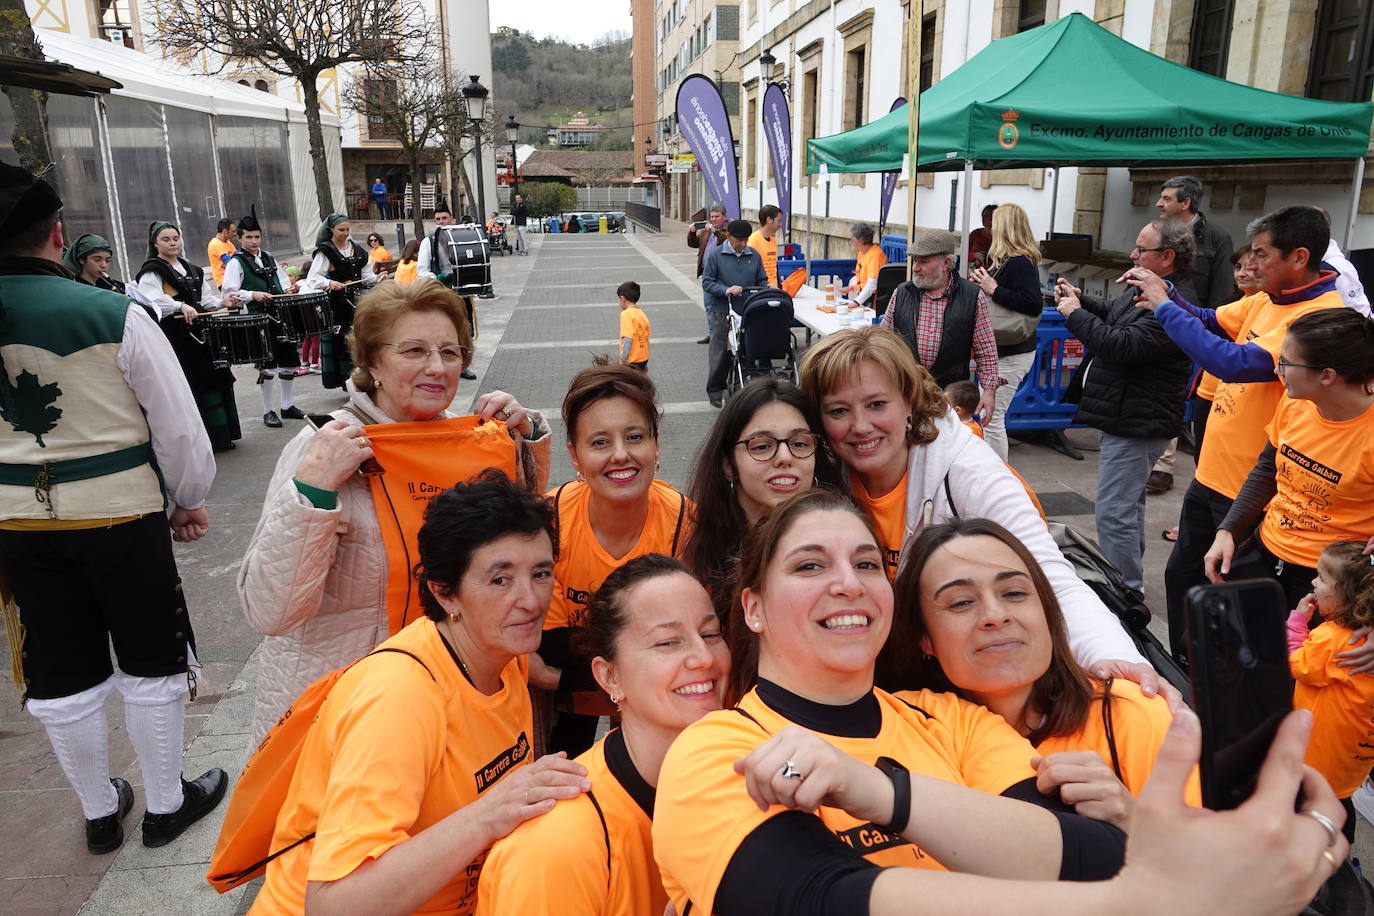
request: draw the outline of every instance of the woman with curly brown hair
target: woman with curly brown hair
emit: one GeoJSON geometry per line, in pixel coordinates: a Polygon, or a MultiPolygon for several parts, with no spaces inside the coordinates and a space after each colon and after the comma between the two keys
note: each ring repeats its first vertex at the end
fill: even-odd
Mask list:
{"type": "Polygon", "coordinates": [[[1148,695],[1154,695],[1160,682],[1114,617],[1062,556],[1022,486],[993,451],[961,423],[928,373],[919,366],[901,337],[879,326],[831,333],[808,352],[800,368],[802,390],[818,404],[828,441],[836,459],[842,462],[854,500],[872,516],[880,534],[889,578],[895,578],[905,560],[909,545],[926,525],[964,517],[987,517],[999,523],[1026,545],[1045,572],[1063,608],[1069,629],[1069,641],[1077,662],[1103,676],[1125,677],[1140,683],[1148,695]]]}

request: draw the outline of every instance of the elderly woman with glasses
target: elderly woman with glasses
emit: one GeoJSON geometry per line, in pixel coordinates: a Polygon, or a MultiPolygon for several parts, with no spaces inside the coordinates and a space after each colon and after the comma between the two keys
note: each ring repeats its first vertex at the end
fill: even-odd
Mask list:
{"type": "MultiPolygon", "coordinates": [[[[471,340],[461,298],[435,281],[421,281],[411,285],[383,284],[360,301],[349,342],[356,366],[348,385],[349,401],[317,430],[305,429],[283,449],[267,489],[263,511],[237,578],[240,600],[251,626],[267,637],[261,658],[253,734],[259,739],[304,688],[325,673],[360,658],[388,637],[387,592],[389,564],[371,488],[359,469],[372,455],[363,426],[450,418],[461,372],[471,360],[471,340]]],[[[541,492],[547,485],[550,450],[549,429],[543,418],[503,391],[491,391],[478,398],[471,411],[480,418],[498,418],[529,444],[535,472],[527,484],[541,492]]]]}

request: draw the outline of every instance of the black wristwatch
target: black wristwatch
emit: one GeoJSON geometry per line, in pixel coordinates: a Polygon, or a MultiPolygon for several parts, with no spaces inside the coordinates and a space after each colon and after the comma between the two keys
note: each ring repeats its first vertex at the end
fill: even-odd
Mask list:
{"type": "Polygon", "coordinates": [[[884,825],[877,825],[890,834],[899,835],[906,829],[909,820],[911,807],[911,792],[910,773],[904,766],[892,758],[884,756],[875,760],[875,766],[892,781],[894,795],[893,811],[890,821],[884,825]]]}

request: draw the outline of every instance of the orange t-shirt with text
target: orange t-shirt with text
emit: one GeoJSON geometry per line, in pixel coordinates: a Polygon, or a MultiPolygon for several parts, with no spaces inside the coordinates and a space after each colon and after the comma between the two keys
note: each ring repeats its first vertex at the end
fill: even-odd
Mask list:
{"type": "Polygon", "coordinates": [[[207,246],[207,256],[216,287],[223,286],[223,277],[226,263],[222,256],[227,255],[231,257],[235,254],[237,250],[234,244],[228,241],[221,241],[216,237],[212,237],[207,246]]]}
{"type": "MultiPolygon", "coordinates": [[[[721,879],[740,844],[761,824],[786,810],[778,805],[761,812],[746,792],[745,780],[732,766],[791,722],[752,691],[737,704],[749,717],[733,709],[712,712],[683,731],[673,743],[661,768],[653,823],[654,851],[670,900],[680,915],[691,902],[693,913],[710,914],[721,879]]],[[[879,734],[865,739],[820,734],[832,746],[871,766],[881,756],[891,757],[910,771],[996,795],[1034,775],[1029,763],[1035,752],[999,715],[947,692],[907,691],[894,695],[874,689],[882,713],[879,734]]],[[[876,824],[861,822],[839,809],[821,807],[816,814],[834,836],[876,865],[945,870],[929,854],[899,835],[889,834],[876,824]]]]}
{"type": "MultiPolygon", "coordinates": [[[[1265,429],[1285,391],[1277,376],[1274,381],[1237,383],[1218,381],[1208,421],[1207,432],[1196,472],[1196,480],[1232,500],[1236,497],[1265,443],[1265,429]]],[[[1339,292],[1332,290],[1306,301],[1285,305],[1274,303],[1266,292],[1255,293],[1215,310],[1216,320],[1237,344],[1254,343],[1269,351],[1276,360],[1289,325],[1299,317],[1321,309],[1345,306],[1339,292]]]]}
{"type": "Polygon", "coordinates": [[[622,339],[627,338],[631,341],[627,362],[640,363],[649,361],[651,326],[646,314],[637,305],[621,309],[619,321],[619,335],[622,339]]]}
{"type": "Polygon", "coordinates": [[[1304,761],[1324,775],[1338,798],[1349,798],[1370,772],[1374,760],[1374,675],[1352,673],[1351,669],[1338,666],[1334,655],[1352,647],[1348,645],[1353,631],[1328,620],[1313,630],[1302,645],[1289,658],[1290,669],[1295,680],[1293,707],[1312,711],[1313,726],[1304,761]]]}
{"type": "MultiPolygon", "coordinates": [[[[329,694],[306,738],[270,847],[282,850],[315,830],[316,836],[280,855],[268,865],[266,881],[250,910],[251,914],[302,914],[308,881],[336,882],[481,797],[484,792],[530,759],[532,718],[525,656],[514,658],[501,672],[501,688],[491,697],[480,692],[464,677],[433,621],[422,617],[382,644],[406,650],[424,663],[394,652],[364,659],[342,675],[329,694]]],[[[415,912],[472,914],[485,850],[415,912]]]]}
{"type": "Polygon", "coordinates": [[[889,493],[879,497],[870,497],[858,476],[851,473],[850,479],[852,495],[855,501],[872,519],[878,531],[884,556],[884,564],[889,580],[894,580],[900,563],[901,551],[906,541],[906,502],[908,479],[904,473],[900,483],[889,493]]]}
{"type": "Polygon", "coordinates": [[[1259,531],[1262,541],[1274,555],[1287,562],[1315,568],[1322,551],[1331,542],[1343,540],[1364,541],[1374,534],[1374,406],[1349,421],[1333,421],[1322,417],[1313,401],[1283,398],[1266,432],[1275,448],[1277,492],[1269,504],[1259,531]]]}
{"type": "Polygon", "coordinates": [[[779,288],[777,271],[778,251],[779,246],[776,236],[771,239],[765,238],[760,230],[755,230],[749,237],[747,244],[759,254],[762,260],[769,286],[779,288]]]}
{"type": "Polygon", "coordinates": [[[610,573],[633,558],[650,553],[676,555],[685,544],[691,531],[691,507],[684,496],[664,481],[654,480],[650,487],[648,513],[638,541],[624,556],[613,557],[598,541],[589,520],[588,507],[590,488],[582,481],[570,482],[550,491],[546,496],[557,499],[556,511],[559,525],[559,553],[555,568],[555,586],[544,630],[583,626],[586,606],[592,595],[610,573]]]}
{"type": "MultiPolygon", "coordinates": [[[[1117,678],[1111,682],[1111,711],[1112,731],[1123,784],[1137,798],[1148,780],[1158,751],[1174,718],[1163,696],[1146,697],[1134,682],[1117,678]]],[[[1112,741],[1108,740],[1104,715],[1105,696],[1099,692],[1092,703],[1084,726],[1072,734],[1044,738],[1036,748],[1041,755],[1072,751],[1096,750],[1110,767],[1112,760],[1112,741]]],[[[1195,767],[1186,786],[1185,798],[1186,804],[1201,807],[1200,776],[1195,767]]]]}

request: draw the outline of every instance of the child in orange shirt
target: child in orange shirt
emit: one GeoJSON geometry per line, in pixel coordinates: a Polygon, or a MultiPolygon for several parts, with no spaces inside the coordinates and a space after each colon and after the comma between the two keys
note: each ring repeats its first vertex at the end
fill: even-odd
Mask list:
{"type": "Polygon", "coordinates": [[[1350,797],[1369,773],[1374,760],[1374,675],[1353,674],[1350,668],[1339,666],[1335,655],[1350,648],[1353,631],[1374,624],[1374,557],[1364,555],[1365,543],[1358,541],[1339,541],[1328,546],[1320,556],[1312,593],[1303,598],[1288,619],[1289,662],[1295,680],[1294,707],[1312,711],[1314,720],[1305,762],[1323,774],[1346,809],[1345,835],[1353,842],[1356,816],[1350,797]]]}
{"type": "Polygon", "coordinates": [[[641,295],[639,283],[628,281],[618,285],[617,294],[621,311],[619,328],[620,340],[620,363],[647,372],[649,356],[650,321],[637,304],[641,295]]]}
{"type": "MultiPolygon", "coordinates": [[[[949,384],[943,389],[946,399],[959,418],[978,438],[983,439],[984,435],[982,427],[974,417],[981,395],[979,388],[971,380],[961,380],[949,384]]],[[[1034,491],[1027,481],[1008,463],[1007,468],[1021,482],[1033,504],[1044,521],[1047,517],[1034,491]]]]}

